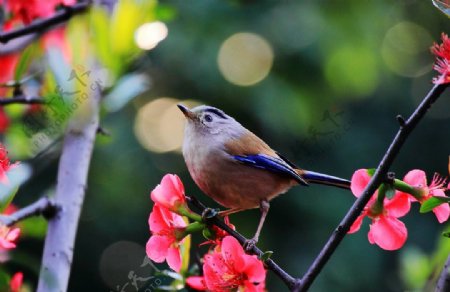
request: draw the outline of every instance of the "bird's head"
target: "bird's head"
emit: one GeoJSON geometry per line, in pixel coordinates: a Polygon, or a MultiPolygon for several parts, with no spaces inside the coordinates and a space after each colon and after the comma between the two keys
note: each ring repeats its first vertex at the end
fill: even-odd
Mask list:
{"type": "Polygon", "coordinates": [[[214,107],[203,105],[190,109],[184,105],[178,104],[179,108],[187,119],[187,125],[186,127],[187,131],[193,131],[197,133],[205,135],[210,134],[214,135],[223,134],[237,135],[242,133],[243,127],[234,119],[226,114],[221,110],[214,107]]]}

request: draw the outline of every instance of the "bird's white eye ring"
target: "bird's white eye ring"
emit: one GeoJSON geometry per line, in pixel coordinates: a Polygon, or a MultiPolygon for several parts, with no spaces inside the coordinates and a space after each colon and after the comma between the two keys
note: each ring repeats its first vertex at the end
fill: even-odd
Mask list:
{"type": "Polygon", "coordinates": [[[211,115],[207,114],[204,116],[204,120],[207,122],[212,122],[213,119],[211,115]]]}

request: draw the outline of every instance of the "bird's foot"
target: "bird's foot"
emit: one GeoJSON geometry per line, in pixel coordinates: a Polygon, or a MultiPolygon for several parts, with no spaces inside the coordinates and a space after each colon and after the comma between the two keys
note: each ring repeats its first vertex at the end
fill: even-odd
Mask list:
{"type": "Polygon", "coordinates": [[[202,213],[202,220],[205,221],[206,221],[214,217],[218,214],[219,210],[217,209],[209,208],[205,208],[202,213]]]}
{"type": "Polygon", "coordinates": [[[249,239],[244,242],[243,246],[244,250],[248,253],[252,251],[255,246],[256,248],[256,245],[258,241],[258,239],[254,238],[250,239],[249,239]]]}

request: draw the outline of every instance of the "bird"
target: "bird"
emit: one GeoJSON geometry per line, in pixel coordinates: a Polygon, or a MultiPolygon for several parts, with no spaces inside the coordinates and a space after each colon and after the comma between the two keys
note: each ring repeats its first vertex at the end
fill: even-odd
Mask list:
{"type": "Polygon", "coordinates": [[[240,123],[220,109],[206,105],[197,106],[191,109],[182,104],[176,104],[186,119],[182,149],[182,153],[189,172],[193,180],[201,190],[215,201],[227,209],[218,213],[224,216],[250,209],[260,208],[261,216],[254,236],[246,242],[246,246],[250,248],[257,243],[264,223],[270,207],[270,201],[279,195],[284,193],[294,186],[299,185],[307,186],[313,183],[333,186],[346,189],[350,189],[350,181],[340,178],[300,168],[272,148],[260,138],[240,124],[240,123]]]}

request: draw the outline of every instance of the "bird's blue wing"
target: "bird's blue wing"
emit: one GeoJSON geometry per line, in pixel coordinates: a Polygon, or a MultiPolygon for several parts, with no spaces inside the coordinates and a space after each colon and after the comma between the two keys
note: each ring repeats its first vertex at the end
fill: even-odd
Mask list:
{"type": "Polygon", "coordinates": [[[264,154],[257,154],[255,155],[234,155],[233,158],[238,161],[247,165],[266,170],[277,173],[283,174],[291,177],[303,185],[309,185],[305,181],[290,165],[280,158],[276,157],[272,157],[264,154]]]}

